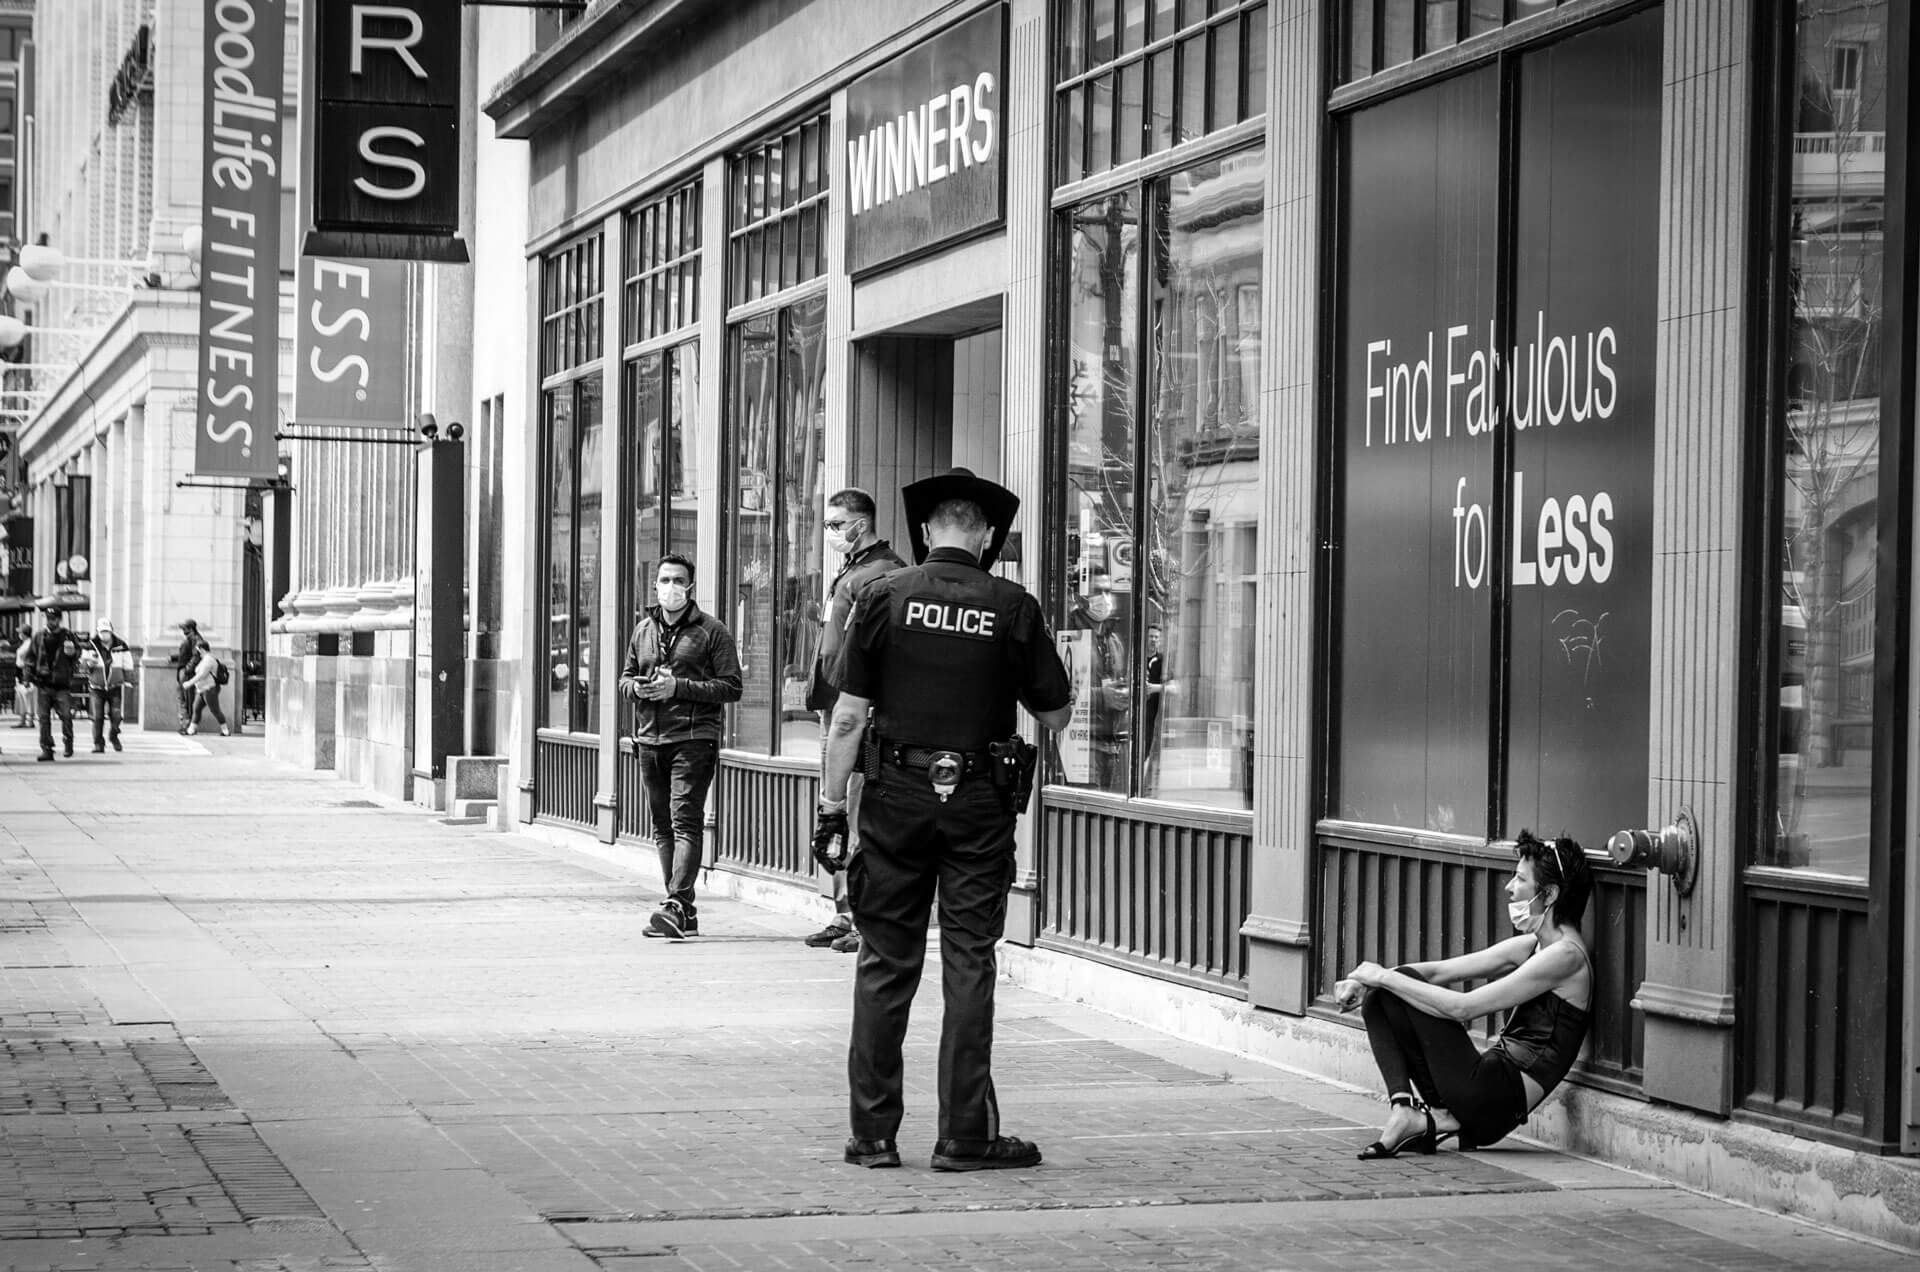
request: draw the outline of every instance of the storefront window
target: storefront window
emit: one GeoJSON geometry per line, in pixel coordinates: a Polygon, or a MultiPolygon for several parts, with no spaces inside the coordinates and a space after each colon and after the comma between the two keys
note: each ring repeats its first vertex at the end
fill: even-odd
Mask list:
{"type": "Polygon", "coordinates": [[[1079,712],[1060,742],[1061,781],[1100,790],[1239,810],[1251,807],[1253,685],[1256,618],[1263,152],[1255,149],[1150,181],[1137,192],[1094,201],[1066,213],[1066,319],[1069,341],[1063,400],[1068,479],[1066,575],[1059,634],[1078,687],[1079,712]],[[1146,211],[1146,348],[1137,339],[1142,202],[1146,211]]]}
{"type": "Polygon", "coordinates": [[[744,304],[811,281],[824,273],[827,261],[825,239],[829,133],[827,116],[822,113],[736,155],[730,163],[731,206],[727,287],[730,305],[744,304]]]}
{"type": "Polygon", "coordinates": [[[624,228],[626,266],[623,341],[630,346],[697,325],[701,267],[700,188],[697,182],[650,201],[626,214],[624,228]]]}
{"type": "Polygon", "coordinates": [[[729,329],[729,353],[734,396],[731,443],[739,471],[729,542],[734,545],[731,615],[743,667],[743,696],[733,715],[732,745],[742,749],[789,755],[818,755],[819,721],[804,703],[815,650],[821,592],[824,447],[825,295],[817,293],[787,307],[753,316],[729,329]]]}
{"type": "Polygon", "coordinates": [[[625,611],[630,622],[653,601],[653,584],[657,560],[670,551],[696,559],[697,525],[700,506],[696,467],[698,455],[696,441],[700,364],[698,342],[692,341],[630,359],[625,366],[628,428],[625,461],[628,497],[627,544],[629,567],[625,611]]]}
{"type": "Polygon", "coordinates": [[[1644,815],[1648,767],[1652,550],[1653,402],[1660,142],[1660,13],[1651,10],[1352,113],[1341,121],[1340,339],[1336,435],[1333,768],[1328,814],[1339,819],[1479,837],[1541,826],[1595,844],[1644,815]],[[1503,166],[1501,135],[1516,138],[1503,166]]]}
{"type": "Polygon", "coordinates": [[[1267,7],[1264,0],[1213,0],[1212,4],[1163,0],[1077,0],[1057,6],[1056,81],[1058,180],[1067,184],[1261,115],[1265,112],[1267,7]]]}
{"type": "Polygon", "coordinates": [[[600,511],[603,492],[601,379],[594,365],[601,352],[601,237],[593,234],[553,254],[542,262],[540,364],[543,386],[541,397],[542,514],[548,531],[542,545],[546,603],[546,690],[539,700],[539,726],[589,733],[598,729],[597,683],[602,659],[598,643],[601,563],[600,511]]]}
{"type": "Polygon", "coordinates": [[[1340,78],[1343,82],[1360,79],[1448,48],[1469,37],[1485,34],[1550,11],[1567,0],[1346,0],[1340,9],[1342,20],[1340,78]]]}
{"type": "Polygon", "coordinates": [[[1790,361],[1778,441],[1781,459],[1775,822],[1761,855],[1762,864],[1866,878],[1872,806],[1876,603],[1880,556],[1880,459],[1886,172],[1889,138],[1887,3],[1863,3],[1840,9],[1802,2],[1794,32],[1798,88],[1792,130],[1787,228],[1790,313],[1783,327],[1790,361]]]}

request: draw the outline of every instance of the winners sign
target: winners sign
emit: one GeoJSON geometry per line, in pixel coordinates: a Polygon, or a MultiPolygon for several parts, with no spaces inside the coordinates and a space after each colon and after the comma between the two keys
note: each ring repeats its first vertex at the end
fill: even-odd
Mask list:
{"type": "Polygon", "coordinates": [[[319,0],[316,7],[312,230],[303,249],[308,255],[457,262],[469,260],[465,246],[458,237],[460,181],[459,116],[462,74],[461,0],[319,0]]]}
{"type": "Polygon", "coordinates": [[[196,475],[271,479],[277,467],[279,321],[282,164],[281,130],[286,14],[284,0],[205,0],[202,261],[195,467],[196,475]]]}

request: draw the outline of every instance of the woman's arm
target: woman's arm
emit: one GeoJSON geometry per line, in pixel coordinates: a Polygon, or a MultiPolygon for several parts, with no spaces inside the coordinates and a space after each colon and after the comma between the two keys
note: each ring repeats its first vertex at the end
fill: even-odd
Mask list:
{"type": "MultiPolygon", "coordinates": [[[[1427,1014],[1463,1022],[1520,1005],[1543,992],[1560,987],[1576,976],[1584,963],[1576,949],[1564,941],[1525,960],[1511,972],[1474,990],[1463,992],[1431,984],[1372,963],[1364,963],[1353,971],[1351,978],[1364,987],[1388,991],[1427,1014]]],[[[1485,954],[1501,948],[1496,946],[1480,953],[1485,954]]]]}
{"type": "Polygon", "coordinates": [[[1518,967],[1530,957],[1535,948],[1535,938],[1530,935],[1516,935],[1486,948],[1449,959],[1402,965],[1418,972],[1434,985],[1448,985],[1500,976],[1518,967]]]}

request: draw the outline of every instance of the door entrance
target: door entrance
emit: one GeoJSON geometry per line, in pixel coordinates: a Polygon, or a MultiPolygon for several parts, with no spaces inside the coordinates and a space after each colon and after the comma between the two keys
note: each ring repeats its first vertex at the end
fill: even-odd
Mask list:
{"type": "Polygon", "coordinates": [[[856,341],[850,396],[849,471],[852,483],[873,493],[878,512],[878,531],[905,554],[906,526],[901,522],[900,487],[958,465],[994,481],[1002,481],[1002,329],[995,325],[960,333],[890,333],[856,341]]]}

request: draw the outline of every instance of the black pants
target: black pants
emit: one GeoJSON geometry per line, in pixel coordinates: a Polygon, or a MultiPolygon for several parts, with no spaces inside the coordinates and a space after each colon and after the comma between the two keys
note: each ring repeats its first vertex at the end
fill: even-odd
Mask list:
{"type": "Polygon", "coordinates": [[[42,755],[49,757],[54,755],[53,719],[56,714],[60,720],[64,750],[67,755],[73,754],[73,706],[71,692],[66,689],[51,689],[42,685],[35,688],[39,718],[39,742],[42,755]]]}
{"type": "Polygon", "coordinates": [[[1007,895],[1015,870],[1014,817],[1004,796],[983,777],[966,778],[943,805],[923,774],[888,765],[865,787],[859,821],[861,849],[849,866],[849,896],[863,944],[858,957],[849,1063],[851,1130],[856,1139],[895,1139],[903,1115],[902,1046],[923,967],[929,918],[938,887],[944,1014],[938,1068],[938,1138],[970,1141],[963,1152],[999,1136],[999,1116],[991,1074],[997,943],[1004,931],[1007,895]]]}
{"type": "MultiPolygon", "coordinates": [[[[1389,1095],[1418,1093],[1428,1104],[1448,1110],[1460,1123],[1470,1141],[1481,1146],[1497,1142],[1526,1119],[1526,1094],[1520,1071],[1506,1053],[1496,1048],[1481,1052],[1462,1023],[1429,1015],[1385,989],[1368,990],[1361,1009],[1373,1054],[1389,1095]]],[[[1425,979],[1403,967],[1402,974],[1425,979]]]]}
{"type": "Polygon", "coordinates": [[[652,828],[668,897],[679,904],[685,917],[696,917],[694,884],[702,864],[706,796],[717,765],[718,743],[712,739],[637,745],[652,828]]]}

